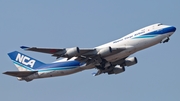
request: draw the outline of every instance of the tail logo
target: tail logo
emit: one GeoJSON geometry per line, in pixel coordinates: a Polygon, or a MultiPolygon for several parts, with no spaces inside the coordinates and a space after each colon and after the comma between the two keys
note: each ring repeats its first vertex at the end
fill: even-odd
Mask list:
{"type": "Polygon", "coordinates": [[[17,61],[27,66],[30,66],[32,68],[34,65],[36,61],[32,59],[30,59],[30,58],[19,53],[18,53],[16,58],[16,62],[17,61]]]}

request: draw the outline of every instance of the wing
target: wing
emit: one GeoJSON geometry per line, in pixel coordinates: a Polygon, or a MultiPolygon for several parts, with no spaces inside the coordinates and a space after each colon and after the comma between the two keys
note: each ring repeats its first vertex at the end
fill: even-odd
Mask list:
{"type": "Polygon", "coordinates": [[[90,58],[88,59],[93,58],[99,56],[104,57],[120,52],[128,48],[126,47],[112,47],[96,48],[83,48],[79,49],[78,47],[68,48],[64,48],[60,49],[56,48],[43,48],[31,47],[21,46],[22,49],[29,51],[41,52],[42,53],[52,54],[52,56],[54,56],[58,58],[61,57],[70,58],[74,57],[78,57],[77,61],[78,60],[81,60],[87,58],[85,59],[90,58]]]}
{"type": "Polygon", "coordinates": [[[68,48],[63,48],[59,49],[55,48],[41,48],[33,47],[21,46],[22,49],[29,51],[39,52],[43,53],[52,54],[52,56],[58,57],[56,58],[63,57],[70,58],[76,56],[85,55],[83,54],[89,55],[91,54],[87,54],[85,53],[89,53],[92,52],[96,49],[88,48],[79,49],[78,47],[68,48]]]}
{"type": "Polygon", "coordinates": [[[21,49],[32,51],[45,53],[52,54],[54,54],[60,51],[63,51],[65,49],[57,49],[53,48],[55,49],[51,48],[53,49],[49,48],[41,48],[31,47],[31,48],[26,46],[22,46],[19,48],[23,48],[21,49]]]}

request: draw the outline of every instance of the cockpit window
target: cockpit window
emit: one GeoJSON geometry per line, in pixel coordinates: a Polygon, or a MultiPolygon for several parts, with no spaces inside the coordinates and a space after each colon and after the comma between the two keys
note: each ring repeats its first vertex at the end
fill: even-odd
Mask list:
{"type": "Polygon", "coordinates": [[[161,23],[159,23],[157,26],[164,25],[161,23]]]}

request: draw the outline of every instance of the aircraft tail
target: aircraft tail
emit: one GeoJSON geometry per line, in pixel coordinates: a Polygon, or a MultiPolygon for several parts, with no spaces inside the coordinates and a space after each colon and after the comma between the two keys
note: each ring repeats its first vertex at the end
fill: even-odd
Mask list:
{"type": "Polygon", "coordinates": [[[20,71],[34,71],[34,69],[36,69],[41,66],[45,64],[45,63],[42,62],[26,55],[17,51],[13,51],[13,52],[8,53],[9,56],[15,65],[18,69],[20,71]]]}

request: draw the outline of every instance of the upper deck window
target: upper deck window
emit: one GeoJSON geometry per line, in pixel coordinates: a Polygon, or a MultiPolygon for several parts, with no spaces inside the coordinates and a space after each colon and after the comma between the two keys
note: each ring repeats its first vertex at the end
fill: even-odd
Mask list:
{"type": "Polygon", "coordinates": [[[158,26],[162,25],[164,24],[160,23],[158,24],[156,25],[158,26]]]}

